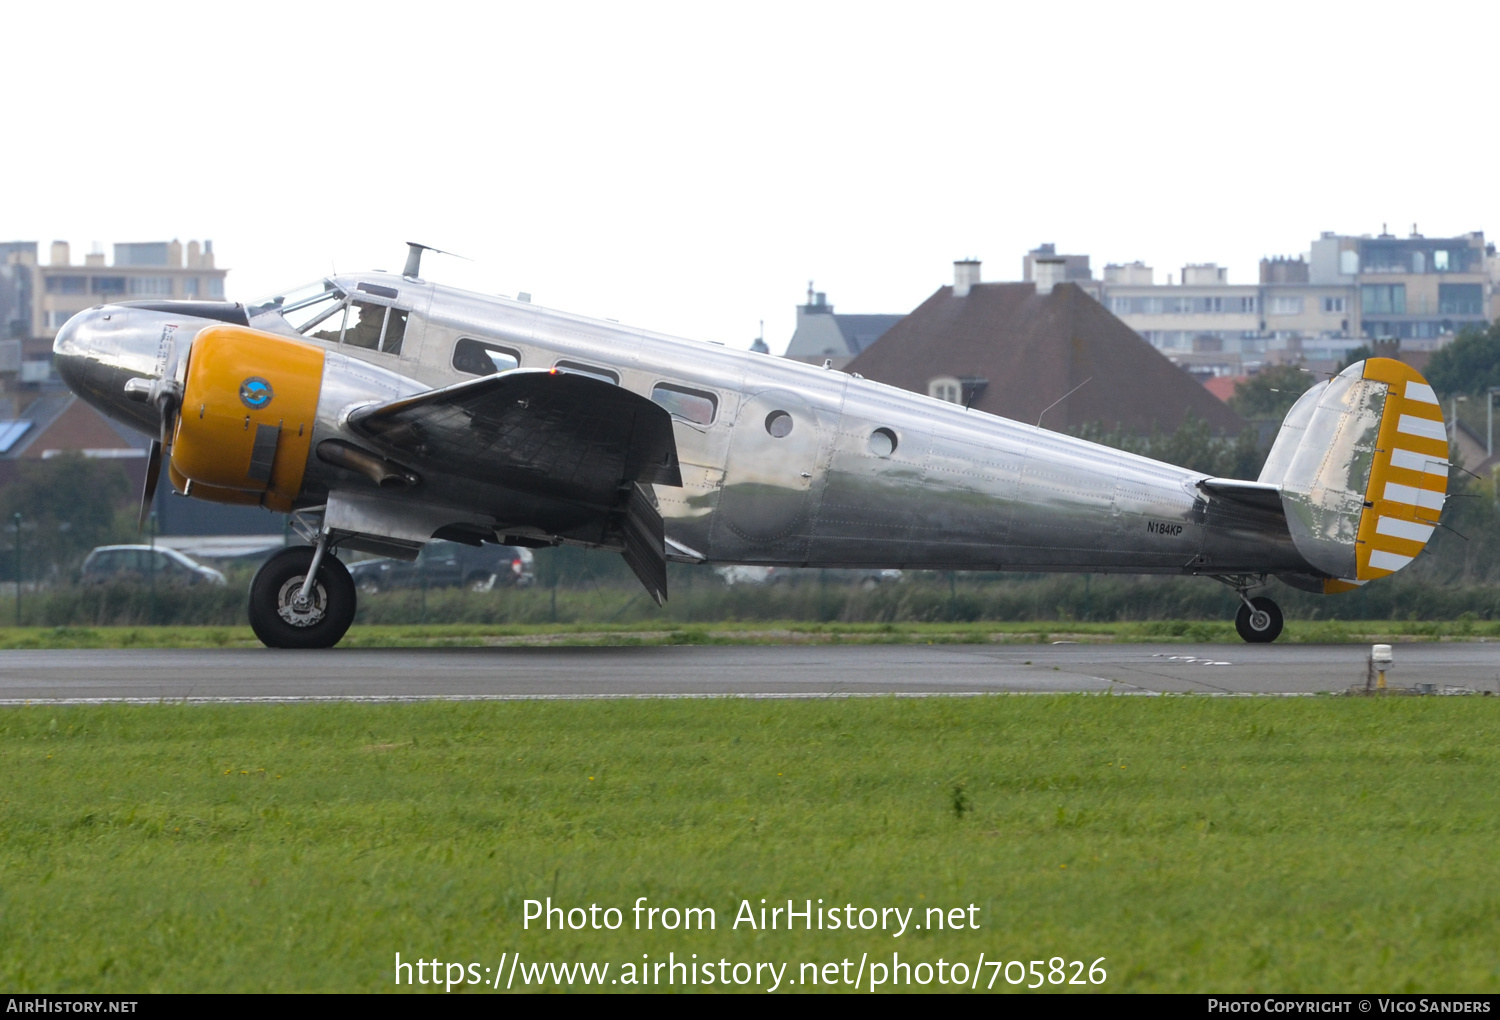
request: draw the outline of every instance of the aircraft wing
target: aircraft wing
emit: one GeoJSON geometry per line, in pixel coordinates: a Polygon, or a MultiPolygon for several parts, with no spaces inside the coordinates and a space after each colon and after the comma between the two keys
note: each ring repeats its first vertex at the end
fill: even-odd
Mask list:
{"type": "Polygon", "coordinates": [[[662,406],[619,386],[583,375],[531,369],[519,369],[474,379],[389,402],[357,408],[348,418],[348,426],[418,466],[563,499],[603,505],[615,504],[619,491],[635,482],[682,485],[670,414],[662,406]]]}

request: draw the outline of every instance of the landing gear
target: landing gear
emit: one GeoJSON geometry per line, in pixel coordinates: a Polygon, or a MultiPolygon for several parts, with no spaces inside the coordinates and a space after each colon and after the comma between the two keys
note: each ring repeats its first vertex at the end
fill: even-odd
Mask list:
{"type": "Polygon", "coordinates": [[[1244,641],[1252,643],[1268,643],[1274,641],[1282,631],[1284,621],[1282,612],[1275,602],[1263,595],[1243,600],[1236,616],[1236,629],[1244,641]]]}
{"type": "Polygon", "coordinates": [[[1271,599],[1263,596],[1250,597],[1247,593],[1252,588],[1263,586],[1267,579],[1265,574],[1236,574],[1218,575],[1207,575],[1234,589],[1241,603],[1235,621],[1237,631],[1243,640],[1250,643],[1268,643],[1274,641],[1280,634],[1283,628],[1284,618],[1279,606],[1271,599]]]}
{"type": "Polygon", "coordinates": [[[353,621],[356,607],[355,588],[347,568],[335,557],[326,554],[326,537],[317,548],[295,547],[286,549],[267,560],[255,575],[250,588],[249,619],[253,631],[266,646],[274,648],[330,648],[342,638],[353,621]],[[311,586],[306,583],[310,572],[315,572],[311,586]]]}

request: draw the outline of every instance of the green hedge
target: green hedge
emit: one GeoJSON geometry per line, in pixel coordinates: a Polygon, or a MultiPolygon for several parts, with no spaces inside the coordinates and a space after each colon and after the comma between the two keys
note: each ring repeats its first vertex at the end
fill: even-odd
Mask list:
{"type": "MultiPolygon", "coordinates": [[[[870,589],[843,583],[820,583],[815,573],[796,581],[759,586],[724,586],[708,569],[673,566],[671,573],[671,601],[659,608],[632,581],[475,593],[456,590],[402,591],[360,596],[359,624],[460,623],[485,624],[631,624],[790,620],[826,623],[1049,621],[1223,620],[1233,617],[1238,604],[1232,591],[1207,579],[1063,575],[1045,576],[923,574],[870,589]]],[[[21,622],[28,626],[243,625],[246,621],[246,585],[156,589],[121,584],[95,587],[64,587],[23,594],[21,622]]],[[[1266,590],[1293,619],[1421,620],[1500,619],[1500,585],[1453,586],[1397,577],[1342,595],[1320,596],[1273,584],[1266,590]]],[[[0,623],[13,620],[13,602],[0,598],[0,623]]]]}

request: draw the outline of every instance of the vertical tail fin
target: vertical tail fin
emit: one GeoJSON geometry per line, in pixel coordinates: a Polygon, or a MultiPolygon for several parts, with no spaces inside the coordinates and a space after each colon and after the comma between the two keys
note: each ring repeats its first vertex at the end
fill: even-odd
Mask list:
{"type": "Polygon", "coordinates": [[[1393,359],[1373,358],[1351,365],[1334,378],[1307,391],[1287,415],[1259,480],[1279,485],[1289,528],[1298,551],[1314,568],[1332,577],[1322,584],[1326,592],[1344,591],[1392,573],[1413,561],[1432,535],[1444,504],[1448,474],[1448,441],[1440,407],[1432,389],[1413,368],[1393,359]]]}

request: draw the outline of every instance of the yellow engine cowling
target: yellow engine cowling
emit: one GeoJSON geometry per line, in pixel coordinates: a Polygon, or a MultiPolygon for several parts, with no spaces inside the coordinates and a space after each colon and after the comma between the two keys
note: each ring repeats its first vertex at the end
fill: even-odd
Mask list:
{"type": "Polygon", "coordinates": [[[307,463],[324,367],[324,352],[317,346],[242,327],[217,325],[201,332],[194,341],[187,366],[182,405],[172,443],[169,477],[178,490],[209,501],[260,505],[279,512],[289,512],[301,488],[307,463]]]}

